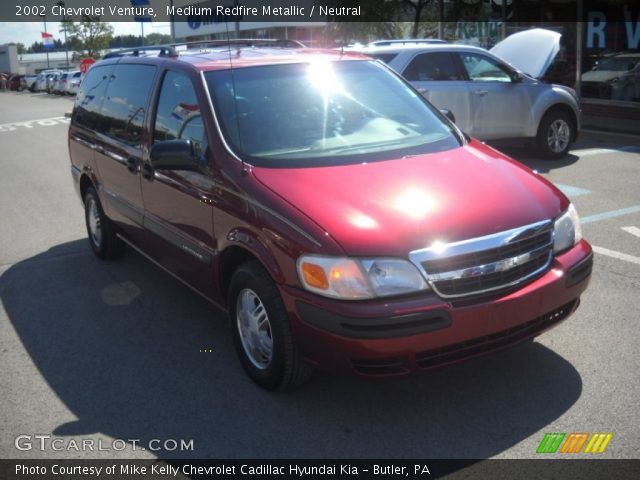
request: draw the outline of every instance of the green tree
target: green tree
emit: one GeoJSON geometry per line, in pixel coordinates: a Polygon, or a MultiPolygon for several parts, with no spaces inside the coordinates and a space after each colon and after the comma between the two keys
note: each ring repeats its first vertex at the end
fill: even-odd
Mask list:
{"type": "Polygon", "coordinates": [[[151,33],[145,36],[145,45],[157,45],[168,44],[172,42],[171,36],[167,34],[151,33]]]}
{"type": "Polygon", "coordinates": [[[84,16],[81,22],[76,22],[68,20],[63,21],[63,26],[67,31],[67,37],[70,49],[74,50],[81,56],[99,58],[101,51],[107,49],[112,38],[114,30],[112,26],[104,22],[100,22],[100,17],[94,17],[84,16]]]}
{"type": "Polygon", "coordinates": [[[343,7],[354,7],[361,6],[361,15],[358,22],[344,22],[344,17],[338,16],[326,18],[330,23],[330,30],[344,42],[350,40],[364,40],[372,38],[403,38],[407,37],[418,38],[433,33],[433,22],[438,20],[438,0],[370,0],[365,3],[358,0],[316,0],[317,4],[338,8],[343,7]],[[346,38],[351,33],[351,39],[346,38]]]}
{"type": "Polygon", "coordinates": [[[27,53],[27,51],[23,43],[10,42],[8,45],[16,45],[17,47],[17,53],[20,54],[27,53]]]}

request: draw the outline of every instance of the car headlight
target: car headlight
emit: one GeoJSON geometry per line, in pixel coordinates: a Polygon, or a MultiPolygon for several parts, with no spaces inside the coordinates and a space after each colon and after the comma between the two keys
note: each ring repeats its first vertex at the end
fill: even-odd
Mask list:
{"type": "Polygon", "coordinates": [[[573,204],[570,204],[566,212],[555,221],[554,228],[554,253],[558,254],[576,245],[582,238],[582,233],[580,221],[578,214],[573,204]]]}
{"type": "Polygon", "coordinates": [[[307,290],[327,297],[354,300],[396,295],[428,289],[428,285],[415,266],[405,259],[382,258],[356,259],[345,257],[330,257],[310,255],[306,255],[299,258],[297,264],[298,275],[302,284],[307,290]]]}

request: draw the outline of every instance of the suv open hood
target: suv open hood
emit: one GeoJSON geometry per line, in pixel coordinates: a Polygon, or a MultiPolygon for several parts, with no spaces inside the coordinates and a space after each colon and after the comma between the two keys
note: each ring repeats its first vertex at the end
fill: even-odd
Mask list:
{"type": "Polygon", "coordinates": [[[561,34],[550,30],[536,28],[520,32],[509,36],[494,46],[490,52],[506,61],[523,72],[535,78],[542,78],[554,60],[560,49],[560,42],[561,34]]]}

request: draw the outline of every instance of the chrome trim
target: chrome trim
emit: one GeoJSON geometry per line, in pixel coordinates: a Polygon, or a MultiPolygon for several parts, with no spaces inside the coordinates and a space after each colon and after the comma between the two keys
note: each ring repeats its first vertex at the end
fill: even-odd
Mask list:
{"type": "Polygon", "coordinates": [[[428,277],[434,281],[451,280],[466,278],[471,278],[479,276],[507,271],[513,268],[526,263],[544,254],[548,254],[551,244],[548,244],[533,251],[491,263],[475,267],[471,267],[443,273],[430,274],[428,277]]]}
{"type": "Polygon", "coordinates": [[[96,144],[83,139],[82,138],[75,135],[71,135],[71,139],[84,146],[93,150],[95,150],[97,146],[96,144]]]}
{"type": "Polygon", "coordinates": [[[120,163],[126,163],[126,158],[114,152],[105,149],[103,152],[105,155],[116,161],[120,163]]]}
{"type": "Polygon", "coordinates": [[[439,244],[423,249],[413,251],[409,253],[409,258],[422,274],[433,291],[443,298],[459,298],[488,293],[515,286],[547,270],[553,258],[554,233],[552,220],[545,220],[525,226],[489,235],[446,244],[439,244]],[[425,270],[423,263],[433,260],[452,259],[463,255],[476,253],[508,246],[514,243],[545,232],[550,232],[549,242],[528,252],[482,265],[468,267],[450,271],[431,274],[425,270]],[[547,252],[547,258],[543,266],[530,273],[511,282],[497,286],[453,295],[443,293],[438,289],[437,282],[467,278],[480,277],[488,274],[508,271],[544,255],[547,252]]]}

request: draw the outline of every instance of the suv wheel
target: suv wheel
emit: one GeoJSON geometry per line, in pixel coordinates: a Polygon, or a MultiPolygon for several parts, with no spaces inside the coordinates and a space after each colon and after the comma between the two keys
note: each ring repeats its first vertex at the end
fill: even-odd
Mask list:
{"type": "Polygon", "coordinates": [[[546,113],[540,124],[537,137],[537,145],[540,152],[545,158],[554,159],[560,158],[564,156],[568,153],[571,143],[572,138],[574,138],[573,123],[567,114],[557,110],[546,113]]]}
{"type": "Polygon", "coordinates": [[[89,187],[86,192],[84,199],[85,211],[85,219],[89,241],[94,254],[100,258],[105,260],[118,258],[123,254],[125,245],[123,241],[117,237],[114,231],[113,226],[104,213],[97,193],[93,187],[89,187]]]}
{"type": "Polygon", "coordinates": [[[304,362],[296,346],[284,305],[274,282],[262,266],[255,260],[242,265],[235,271],[230,284],[228,303],[235,349],[246,372],[258,385],[269,390],[285,390],[301,384],[310,377],[311,367],[304,362]]]}

